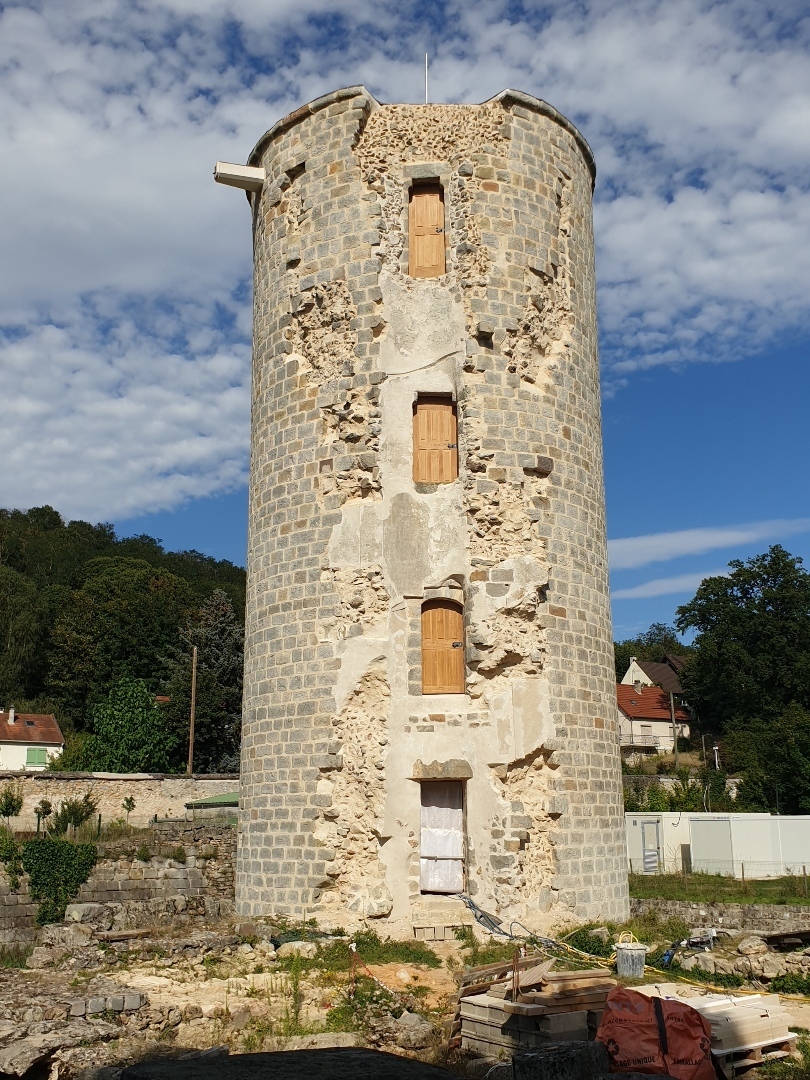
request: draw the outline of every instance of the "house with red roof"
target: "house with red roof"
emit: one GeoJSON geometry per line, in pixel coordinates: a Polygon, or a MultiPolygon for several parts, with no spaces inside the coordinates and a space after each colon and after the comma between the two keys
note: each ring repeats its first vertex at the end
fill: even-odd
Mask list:
{"type": "MultiPolygon", "coordinates": [[[[642,685],[636,681],[635,685],[617,684],[620,744],[622,753],[626,755],[640,753],[671,753],[674,748],[673,713],[671,706],[672,697],[657,685],[642,685]]],[[[674,730],[678,737],[689,737],[689,713],[682,706],[674,704],[674,730]]]]}
{"type": "Polygon", "coordinates": [[[13,707],[0,712],[0,771],[43,771],[49,762],[63,752],[64,738],[54,715],[17,713],[13,707]]]}

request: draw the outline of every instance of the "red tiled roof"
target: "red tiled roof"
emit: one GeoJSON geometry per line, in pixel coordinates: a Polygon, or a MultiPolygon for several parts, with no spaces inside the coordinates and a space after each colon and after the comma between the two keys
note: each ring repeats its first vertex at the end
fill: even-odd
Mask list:
{"type": "Polygon", "coordinates": [[[64,738],[54,715],[50,714],[27,714],[15,713],[15,723],[9,724],[9,712],[0,712],[0,743],[22,743],[31,745],[42,744],[64,746],[64,738]]]}
{"type": "MultiPolygon", "coordinates": [[[[636,691],[633,685],[617,684],[617,696],[619,708],[628,718],[658,720],[671,720],[669,695],[657,686],[646,686],[636,691]]],[[[676,705],[675,712],[676,721],[686,723],[690,722],[690,717],[686,710],[676,705]]]]}

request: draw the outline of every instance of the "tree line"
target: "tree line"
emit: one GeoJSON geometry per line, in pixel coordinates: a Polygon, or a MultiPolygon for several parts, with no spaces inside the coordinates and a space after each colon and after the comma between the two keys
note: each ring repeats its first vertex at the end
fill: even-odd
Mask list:
{"type": "Polygon", "coordinates": [[[0,708],[15,706],[18,712],[54,713],[66,737],[66,748],[58,767],[79,770],[128,771],[181,771],[186,762],[190,697],[192,648],[198,647],[195,771],[231,771],[238,767],[241,715],[245,570],[229,561],[212,559],[196,551],[166,552],[159,541],[146,535],[119,539],[112,525],[63,520],[53,508],[46,506],[25,511],[0,509],[0,708]]]}
{"type": "Polygon", "coordinates": [[[630,656],[659,662],[667,651],[688,656],[681,678],[685,700],[694,715],[696,732],[704,734],[709,745],[717,743],[724,772],[743,777],[734,809],[799,814],[810,814],[810,575],[800,559],[777,545],[751,559],[730,561],[728,575],[704,578],[693,600],[677,609],[674,628],[656,624],[640,637],[615,643],[617,681],[626,673],[630,656]],[[695,634],[689,647],[680,644],[678,634],[695,634]]]}

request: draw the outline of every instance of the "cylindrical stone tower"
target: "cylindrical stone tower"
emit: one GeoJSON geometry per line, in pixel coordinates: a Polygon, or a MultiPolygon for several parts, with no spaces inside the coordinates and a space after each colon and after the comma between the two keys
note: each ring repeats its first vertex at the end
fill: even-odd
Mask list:
{"type": "Polygon", "coordinates": [[[607,574],[591,204],[595,163],[578,131],[546,102],[509,90],[480,105],[381,105],[361,86],[320,97],[274,125],[260,140],[249,159],[255,251],[252,441],[241,816],[236,885],[237,910],[246,915],[289,913],[349,926],[353,916],[411,922],[416,929],[458,923],[462,892],[488,911],[539,929],[570,911],[583,918],[625,918],[628,911],[624,828],[607,574]]]}

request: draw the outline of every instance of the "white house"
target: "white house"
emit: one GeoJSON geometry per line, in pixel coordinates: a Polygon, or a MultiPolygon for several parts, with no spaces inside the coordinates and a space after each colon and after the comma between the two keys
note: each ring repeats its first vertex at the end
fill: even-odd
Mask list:
{"type": "Polygon", "coordinates": [[[619,711],[619,734],[622,751],[627,755],[643,752],[650,753],[671,753],[674,746],[674,735],[689,737],[689,715],[682,706],[674,705],[674,724],[672,703],[669,695],[657,686],[626,685],[619,683],[617,687],[617,699],[619,711]]]}
{"type": "Polygon", "coordinates": [[[53,714],[18,714],[13,707],[0,713],[0,771],[41,771],[45,769],[49,761],[59,756],[64,749],[64,737],[53,714]]]}

